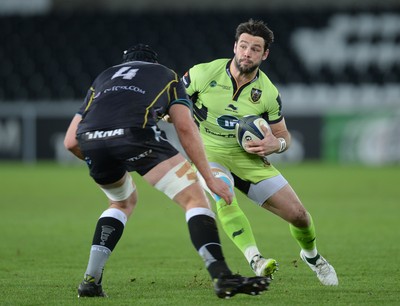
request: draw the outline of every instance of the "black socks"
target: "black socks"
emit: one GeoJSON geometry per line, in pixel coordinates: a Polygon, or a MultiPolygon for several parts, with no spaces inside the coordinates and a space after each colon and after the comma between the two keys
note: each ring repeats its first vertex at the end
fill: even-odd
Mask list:
{"type": "Polygon", "coordinates": [[[203,259],[212,279],[217,278],[221,275],[228,275],[232,274],[227,265],[224,259],[215,219],[207,215],[201,214],[190,217],[188,223],[189,231],[192,242],[198,252],[203,259]]]}
{"type": "Polygon", "coordinates": [[[98,245],[103,246],[107,248],[112,252],[121,237],[124,229],[123,223],[116,219],[112,217],[103,217],[98,220],[97,224],[92,243],[92,245],[98,245]]]}

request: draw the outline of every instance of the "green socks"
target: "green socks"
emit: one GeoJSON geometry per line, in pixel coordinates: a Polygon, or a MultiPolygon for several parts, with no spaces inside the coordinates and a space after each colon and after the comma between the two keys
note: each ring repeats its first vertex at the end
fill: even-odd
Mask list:
{"type": "Polygon", "coordinates": [[[249,222],[247,218],[239,206],[235,197],[231,205],[227,205],[224,200],[221,199],[216,202],[217,208],[217,214],[224,231],[230,238],[239,249],[244,253],[246,249],[250,246],[255,246],[256,244],[254,236],[249,222]]]}
{"type": "Polygon", "coordinates": [[[303,250],[312,250],[316,249],[316,236],[315,229],[311,215],[309,215],[310,220],[310,224],[308,227],[304,228],[300,228],[296,227],[291,224],[289,224],[291,234],[296,240],[300,246],[303,250]]]}

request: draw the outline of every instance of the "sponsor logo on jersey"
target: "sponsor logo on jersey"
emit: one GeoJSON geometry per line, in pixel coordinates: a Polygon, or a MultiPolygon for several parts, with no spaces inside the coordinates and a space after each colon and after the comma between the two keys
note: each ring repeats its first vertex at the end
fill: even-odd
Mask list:
{"type": "Polygon", "coordinates": [[[138,87],[132,85],[130,86],[113,86],[104,90],[103,93],[112,92],[120,91],[123,90],[136,92],[141,94],[145,94],[146,92],[146,91],[138,87]]]}
{"type": "Polygon", "coordinates": [[[259,103],[259,100],[262,94],[262,91],[261,90],[256,88],[252,88],[251,93],[251,101],[254,103],[259,103]]]}
{"type": "Polygon", "coordinates": [[[238,107],[234,106],[236,105],[230,104],[229,104],[225,110],[228,111],[232,112],[237,113],[238,107]]]}
{"type": "Polygon", "coordinates": [[[124,135],[124,129],[120,129],[122,128],[113,130],[105,131],[95,131],[87,132],[84,134],[87,140],[102,139],[112,138],[115,137],[124,135]]]}
{"type": "Polygon", "coordinates": [[[218,116],[217,121],[218,125],[222,128],[228,130],[234,130],[235,128],[236,123],[238,122],[238,118],[234,116],[228,115],[223,115],[219,117],[218,116]]]}
{"type": "Polygon", "coordinates": [[[212,81],[211,81],[209,86],[212,87],[216,87],[216,86],[220,87],[225,90],[230,90],[231,88],[231,86],[219,84],[214,80],[212,81]]]}
{"type": "Polygon", "coordinates": [[[211,130],[206,127],[205,126],[204,130],[206,133],[216,136],[227,138],[234,138],[237,136],[234,134],[224,134],[216,132],[215,132],[211,130]]]}

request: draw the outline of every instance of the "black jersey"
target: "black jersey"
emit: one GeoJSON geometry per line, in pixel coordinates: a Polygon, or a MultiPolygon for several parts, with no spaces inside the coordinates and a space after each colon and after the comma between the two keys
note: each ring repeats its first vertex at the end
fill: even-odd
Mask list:
{"type": "Polygon", "coordinates": [[[94,81],[78,113],[82,115],[82,120],[78,127],[77,134],[95,130],[99,130],[121,128],[148,128],[155,125],[158,120],[167,113],[169,108],[172,104],[179,103],[191,107],[191,103],[188,98],[184,87],[177,75],[174,71],[160,64],[137,61],[132,61],[111,67],[102,72],[94,81]]]}

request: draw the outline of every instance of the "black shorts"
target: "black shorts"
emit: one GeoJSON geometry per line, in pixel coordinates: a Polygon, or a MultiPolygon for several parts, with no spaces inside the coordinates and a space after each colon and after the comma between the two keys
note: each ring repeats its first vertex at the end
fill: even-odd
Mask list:
{"type": "Polygon", "coordinates": [[[81,134],[77,136],[80,148],[84,156],[90,171],[90,176],[98,183],[103,185],[113,183],[122,178],[126,171],[130,172],[134,171],[143,175],[160,163],[178,154],[178,151],[170,144],[166,138],[165,133],[157,129],[147,129],[124,128],[120,129],[93,131],[81,134]]]}

